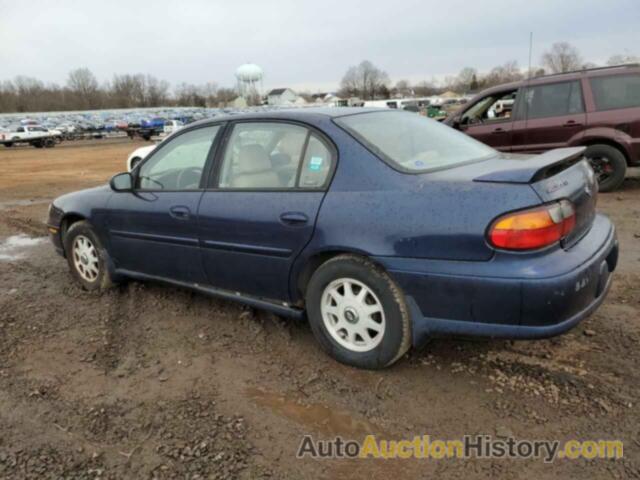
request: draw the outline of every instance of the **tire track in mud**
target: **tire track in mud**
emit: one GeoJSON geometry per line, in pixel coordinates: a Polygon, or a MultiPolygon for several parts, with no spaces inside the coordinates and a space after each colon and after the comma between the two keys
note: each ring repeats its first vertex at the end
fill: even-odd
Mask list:
{"type": "Polygon", "coordinates": [[[24,233],[28,235],[38,237],[47,235],[47,231],[45,222],[30,218],[21,218],[14,215],[18,212],[12,211],[7,212],[2,212],[2,216],[0,216],[0,221],[10,229],[16,233],[24,233]]]}
{"type": "Polygon", "coordinates": [[[101,303],[108,302],[106,316],[102,321],[103,341],[96,351],[94,357],[97,365],[104,369],[105,373],[115,370],[120,364],[125,353],[136,337],[134,323],[136,319],[132,314],[135,304],[135,295],[131,295],[131,284],[117,285],[99,296],[104,297],[98,300],[98,308],[102,309],[101,303]]]}

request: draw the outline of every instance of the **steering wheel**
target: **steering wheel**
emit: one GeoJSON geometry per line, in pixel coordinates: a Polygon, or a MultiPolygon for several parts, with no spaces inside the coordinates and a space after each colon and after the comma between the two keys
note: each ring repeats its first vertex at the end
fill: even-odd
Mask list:
{"type": "Polygon", "coordinates": [[[194,189],[198,188],[200,179],[202,175],[203,170],[199,167],[189,167],[179,172],[177,177],[176,184],[178,189],[194,189]],[[191,180],[191,183],[183,185],[183,181],[188,181],[191,180]],[[193,178],[189,179],[188,175],[193,175],[193,178]]]}

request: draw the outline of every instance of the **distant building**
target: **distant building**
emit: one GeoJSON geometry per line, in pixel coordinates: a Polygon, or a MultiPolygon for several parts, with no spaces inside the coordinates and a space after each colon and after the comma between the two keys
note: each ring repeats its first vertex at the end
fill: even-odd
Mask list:
{"type": "MultiPolygon", "coordinates": [[[[331,92],[327,93],[324,92],[320,93],[312,94],[311,98],[314,104],[333,107],[340,106],[351,106],[351,99],[344,99],[331,92]]],[[[355,97],[351,97],[358,101],[360,100],[355,97]]]]}
{"type": "Polygon", "coordinates": [[[288,88],[278,88],[270,91],[267,95],[267,103],[270,105],[287,105],[295,103],[299,96],[292,90],[288,88]]]}

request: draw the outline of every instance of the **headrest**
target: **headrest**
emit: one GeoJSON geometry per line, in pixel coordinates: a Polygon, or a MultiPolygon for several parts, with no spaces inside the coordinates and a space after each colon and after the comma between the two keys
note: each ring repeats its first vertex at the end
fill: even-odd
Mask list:
{"type": "Polygon", "coordinates": [[[236,173],[256,173],[270,170],[272,166],[269,157],[263,147],[258,144],[252,144],[241,147],[239,151],[238,162],[236,173]]]}

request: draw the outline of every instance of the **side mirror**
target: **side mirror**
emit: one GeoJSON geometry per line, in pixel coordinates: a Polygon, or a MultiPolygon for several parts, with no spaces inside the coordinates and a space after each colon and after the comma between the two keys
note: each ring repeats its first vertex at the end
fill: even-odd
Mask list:
{"type": "Polygon", "coordinates": [[[110,183],[111,189],[117,192],[125,192],[133,190],[133,178],[130,172],[124,172],[115,175],[111,178],[110,183]]]}

